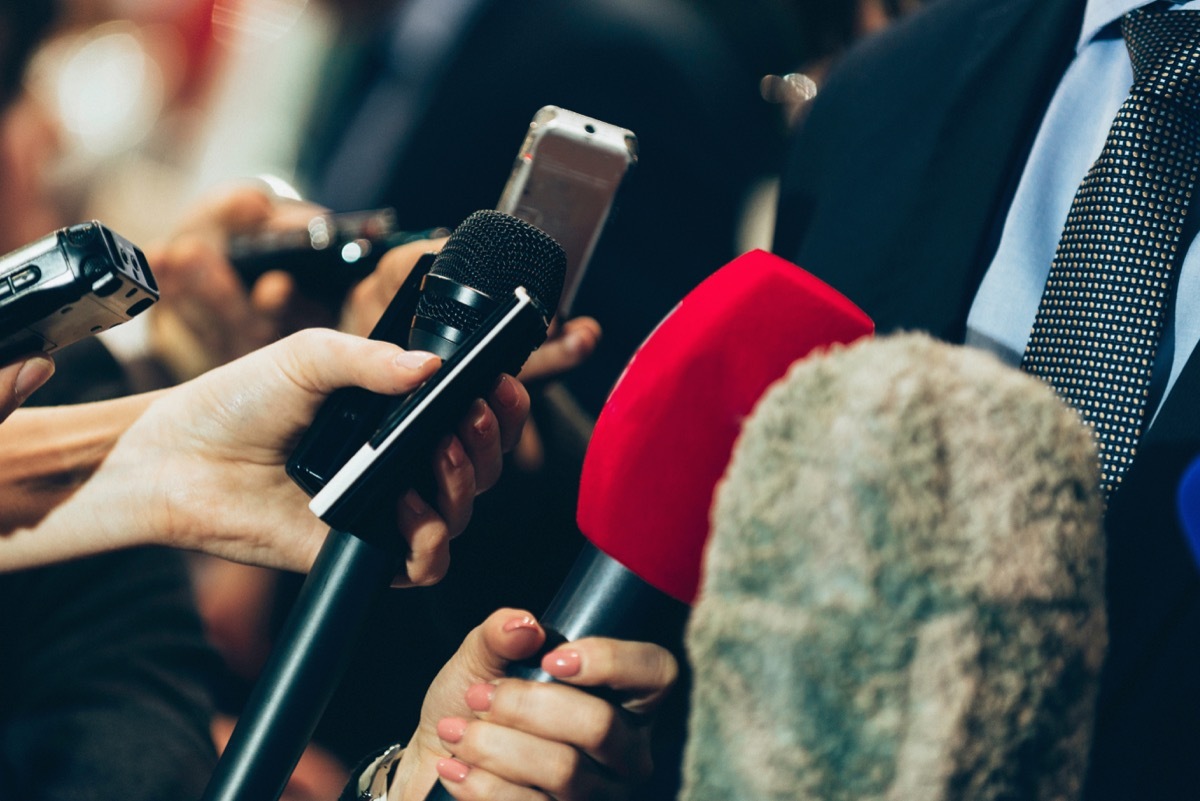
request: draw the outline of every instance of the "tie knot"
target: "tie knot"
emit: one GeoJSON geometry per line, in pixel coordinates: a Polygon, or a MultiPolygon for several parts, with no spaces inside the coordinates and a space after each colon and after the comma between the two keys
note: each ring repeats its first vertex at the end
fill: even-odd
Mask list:
{"type": "Polygon", "coordinates": [[[1200,60],[1200,11],[1169,11],[1163,8],[1144,7],[1132,11],[1122,19],[1122,32],[1127,44],[1133,68],[1135,86],[1149,93],[1168,99],[1177,100],[1194,108],[1200,108],[1200,75],[1196,66],[1200,60]]]}

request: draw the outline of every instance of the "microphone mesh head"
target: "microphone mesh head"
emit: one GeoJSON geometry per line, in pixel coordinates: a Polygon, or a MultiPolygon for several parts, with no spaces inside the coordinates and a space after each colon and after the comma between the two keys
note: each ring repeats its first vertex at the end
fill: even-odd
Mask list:
{"type": "MultiPolygon", "coordinates": [[[[551,313],[556,308],[562,291],[566,266],[566,254],[558,243],[539,229],[513,216],[498,211],[482,210],[472,214],[456,227],[429,271],[498,299],[511,294],[516,287],[523,286],[551,313]]],[[[470,333],[483,321],[481,312],[424,292],[418,302],[416,314],[470,333]]]]}
{"type": "Polygon", "coordinates": [[[689,624],[688,651],[694,674],[683,801],[859,801],[863,799],[919,799],[925,801],[1080,798],[1086,768],[1098,677],[1105,650],[1104,549],[1096,451],[1091,434],[1047,385],[985,354],[913,334],[868,340],[800,363],[769,391],[748,418],[715,503],[702,592],[689,624]]]}

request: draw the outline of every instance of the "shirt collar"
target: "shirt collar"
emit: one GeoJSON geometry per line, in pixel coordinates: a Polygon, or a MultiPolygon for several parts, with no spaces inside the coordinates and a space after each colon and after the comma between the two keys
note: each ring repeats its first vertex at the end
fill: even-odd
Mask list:
{"type": "MultiPolygon", "coordinates": [[[[1149,4],[1146,0],[1087,0],[1080,37],[1077,44],[1077,52],[1081,51],[1088,44],[1106,31],[1109,26],[1134,9],[1149,4]]],[[[1179,2],[1179,0],[1172,0],[1181,9],[1200,9],[1200,0],[1192,0],[1188,2],[1179,2]]]]}

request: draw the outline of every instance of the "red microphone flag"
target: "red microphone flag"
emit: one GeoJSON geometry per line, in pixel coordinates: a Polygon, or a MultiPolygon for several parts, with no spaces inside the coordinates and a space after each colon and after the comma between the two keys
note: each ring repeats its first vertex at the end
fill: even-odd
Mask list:
{"type": "Polygon", "coordinates": [[[640,347],[615,386],[599,416],[583,465],[577,516],[580,529],[593,545],[658,589],[690,605],[696,596],[715,488],[727,466],[742,423],[769,386],[784,375],[792,363],[813,351],[837,343],[847,344],[874,331],[871,320],[840,293],[784,259],[756,249],[727,264],[689,293],[640,347]]]}

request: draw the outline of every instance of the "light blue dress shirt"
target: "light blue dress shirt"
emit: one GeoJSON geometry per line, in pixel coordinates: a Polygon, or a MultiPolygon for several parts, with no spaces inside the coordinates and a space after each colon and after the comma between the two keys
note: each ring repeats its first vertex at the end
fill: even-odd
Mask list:
{"type": "MultiPolygon", "coordinates": [[[[1101,151],[1111,124],[1132,85],[1132,67],[1117,21],[1130,10],[1148,4],[1143,0],[1088,0],[1075,57],[1061,80],[1043,119],[1003,227],[999,246],[969,312],[967,343],[991,349],[1011,364],[1018,364],[1029,336],[1061,232],[1076,190],[1101,151]]],[[[1158,366],[1166,382],[1162,398],[1169,392],[1200,337],[1200,249],[1190,245],[1180,269],[1176,300],[1168,320],[1158,366]]],[[[1176,4],[1179,9],[1200,9],[1200,0],[1176,4]]]]}

